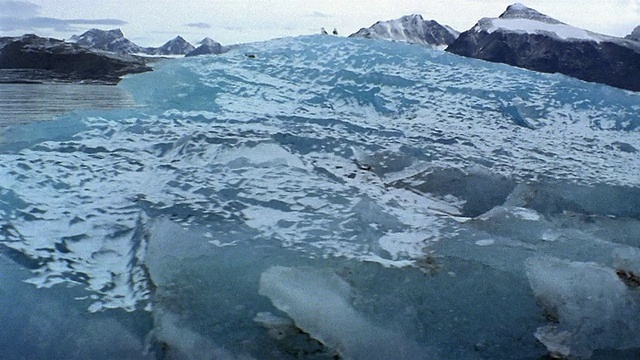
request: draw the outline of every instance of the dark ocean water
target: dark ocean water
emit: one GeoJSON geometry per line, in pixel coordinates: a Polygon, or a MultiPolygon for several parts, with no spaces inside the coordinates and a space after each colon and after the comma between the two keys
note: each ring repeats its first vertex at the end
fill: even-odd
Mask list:
{"type": "Polygon", "coordinates": [[[109,109],[135,106],[134,100],[128,92],[117,86],[68,84],[0,84],[0,126],[4,126],[41,121],[48,121],[58,116],[75,110],[86,109],[109,109]]]}

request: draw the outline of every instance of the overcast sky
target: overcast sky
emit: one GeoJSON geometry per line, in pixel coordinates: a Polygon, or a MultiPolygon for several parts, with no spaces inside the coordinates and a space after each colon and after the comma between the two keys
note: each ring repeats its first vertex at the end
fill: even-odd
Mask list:
{"type": "MultiPolygon", "coordinates": [[[[469,29],[482,17],[496,17],[504,11],[508,5],[517,1],[485,0],[245,0],[39,0],[16,1],[0,0],[0,36],[10,36],[33,33],[43,36],[66,38],[93,28],[108,29],[121,28],[127,38],[142,46],[158,46],[180,34],[194,44],[206,36],[225,44],[265,40],[277,37],[319,33],[321,26],[330,31],[335,28],[343,35],[348,35],[379,20],[387,20],[414,13],[422,14],[425,19],[432,19],[461,31],[469,29]]],[[[640,24],[640,0],[519,0],[524,4],[561,21],[589,30],[616,36],[625,36],[640,24]]]]}

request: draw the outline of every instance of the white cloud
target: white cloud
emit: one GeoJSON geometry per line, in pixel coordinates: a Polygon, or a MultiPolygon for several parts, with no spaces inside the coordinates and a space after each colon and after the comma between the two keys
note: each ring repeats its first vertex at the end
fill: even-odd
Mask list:
{"type": "Polygon", "coordinates": [[[211,28],[211,25],[207,23],[201,22],[197,22],[195,23],[190,23],[186,24],[186,26],[194,28],[204,29],[208,29],[211,28]]]}
{"type": "Polygon", "coordinates": [[[0,13],[3,17],[18,18],[26,18],[38,16],[39,12],[40,6],[36,4],[30,2],[22,1],[0,1],[0,13]]]}
{"type": "Polygon", "coordinates": [[[331,16],[319,11],[313,11],[312,13],[308,15],[309,17],[320,18],[330,18],[331,16]]]}
{"type": "Polygon", "coordinates": [[[116,19],[60,19],[44,17],[16,18],[17,17],[2,17],[0,20],[0,30],[5,31],[31,31],[49,29],[59,32],[73,32],[82,28],[74,25],[89,25],[93,26],[97,25],[112,26],[121,26],[126,24],[126,22],[116,19]]]}
{"type": "MultiPolygon", "coordinates": [[[[46,17],[38,16],[42,7],[35,3],[24,1],[0,1],[0,31],[15,34],[30,32],[40,32],[48,30],[58,33],[68,33],[85,29],[82,25],[95,26],[105,26],[114,27],[126,25],[127,22],[117,19],[106,18],[102,19],[88,19],[84,18],[68,19],[63,19],[52,17],[46,17]]],[[[43,34],[47,36],[54,34],[43,34]]]]}

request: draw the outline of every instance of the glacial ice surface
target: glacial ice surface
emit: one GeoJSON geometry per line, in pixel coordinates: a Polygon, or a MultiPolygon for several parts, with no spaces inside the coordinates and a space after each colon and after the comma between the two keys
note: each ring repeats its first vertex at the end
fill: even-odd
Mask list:
{"type": "MultiPolygon", "coordinates": [[[[114,347],[108,357],[204,358],[369,358],[386,336],[431,359],[491,359],[538,358],[549,352],[581,358],[637,358],[639,353],[640,253],[640,95],[557,75],[541,74],[405,44],[312,35],[243,45],[225,54],[159,62],[154,72],[127,77],[121,84],[141,106],[137,108],[105,111],[76,111],[53,121],[3,128],[0,143],[0,292],[3,304],[20,304],[15,312],[0,309],[0,324],[21,324],[28,318],[44,340],[33,358],[44,358],[50,349],[64,358],[83,358],[102,336],[114,347]],[[59,305],[43,307],[42,324],[31,315],[41,298],[59,305]],[[63,340],[54,329],[61,323],[76,332],[63,340]],[[335,339],[345,318],[355,330],[335,339]],[[333,305],[317,300],[319,295],[335,300],[333,305]]],[[[28,339],[14,331],[2,331],[0,343],[7,354],[21,354],[28,339]]]]}

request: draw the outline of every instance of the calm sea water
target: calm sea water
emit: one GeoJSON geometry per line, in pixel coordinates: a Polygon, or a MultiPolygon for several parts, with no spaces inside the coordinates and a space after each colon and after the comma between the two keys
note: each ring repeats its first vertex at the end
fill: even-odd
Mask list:
{"type": "Polygon", "coordinates": [[[131,95],[118,86],[93,85],[65,84],[0,84],[0,127],[10,125],[50,120],[62,114],[81,109],[106,109],[134,107],[135,103],[131,95]]]}

